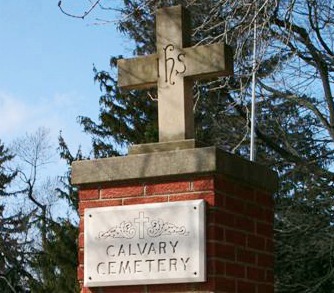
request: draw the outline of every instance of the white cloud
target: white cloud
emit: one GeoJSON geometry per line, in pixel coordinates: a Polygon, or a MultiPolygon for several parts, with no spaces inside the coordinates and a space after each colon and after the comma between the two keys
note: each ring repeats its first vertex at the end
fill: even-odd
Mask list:
{"type": "Polygon", "coordinates": [[[11,137],[14,133],[18,132],[22,129],[22,125],[29,119],[29,107],[24,103],[15,97],[5,93],[0,93],[0,137],[11,137]]]}
{"type": "Polygon", "coordinates": [[[84,101],[85,98],[75,93],[71,93],[55,94],[38,99],[34,99],[26,97],[22,98],[14,95],[0,92],[0,140],[4,141],[6,145],[10,143],[14,139],[22,136],[27,133],[34,133],[40,126],[50,130],[50,135],[51,143],[55,145],[55,149],[58,146],[57,139],[59,131],[63,131],[64,137],[69,140],[66,142],[74,153],[80,144],[86,152],[89,148],[90,140],[89,136],[82,133],[82,128],[77,122],[77,116],[83,114],[85,106],[84,101]]]}

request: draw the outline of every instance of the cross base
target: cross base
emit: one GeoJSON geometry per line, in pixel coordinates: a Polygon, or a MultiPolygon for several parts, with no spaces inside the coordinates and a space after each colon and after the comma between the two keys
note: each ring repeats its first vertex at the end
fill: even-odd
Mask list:
{"type": "Polygon", "coordinates": [[[186,139],[188,140],[183,140],[167,142],[152,143],[133,145],[129,147],[128,151],[128,155],[133,155],[149,153],[153,153],[167,151],[171,151],[187,149],[191,149],[205,146],[205,144],[195,140],[196,139],[186,139]]]}

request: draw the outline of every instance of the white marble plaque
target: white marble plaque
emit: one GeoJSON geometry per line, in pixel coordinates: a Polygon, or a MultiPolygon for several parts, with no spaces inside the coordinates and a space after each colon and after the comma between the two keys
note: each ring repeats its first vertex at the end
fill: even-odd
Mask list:
{"type": "Polygon", "coordinates": [[[146,284],[180,283],[189,282],[202,282],[206,281],[205,262],[205,200],[188,201],[125,206],[85,209],[85,228],[84,283],[86,287],[146,284]]]}

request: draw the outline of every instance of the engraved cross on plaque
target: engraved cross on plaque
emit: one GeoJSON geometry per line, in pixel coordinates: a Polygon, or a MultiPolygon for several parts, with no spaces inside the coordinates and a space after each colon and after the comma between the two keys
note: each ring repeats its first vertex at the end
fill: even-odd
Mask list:
{"type": "Polygon", "coordinates": [[[144,212],[140,212],[139,214],[139,218],[135,218],[134,221],[135,223],[139,224],[139,237],[140,239],[144,239],[145,223],[147,223],[149,222],[149,218],[144,216],[144,212]]]}
{"type": "Polygon", "coordinates": [[[194,47],[190,47],[190,25],[189,14],[181,5],[159,9],[156,17],[157,53],[145,56],[129,59],[123,59],[118,61],[118,67],[119,71],[118,80],[118,86],[128,89],[142,89],[157,86],[158,90],[158,108],[159,142],[165,142],[174,141],[194,138],[193,96],[192,92],[193,82],[194,79],[200,79],[231,75],[233,74],[233,56],[230,47],[222,43],[218,43],[194,47]]]}

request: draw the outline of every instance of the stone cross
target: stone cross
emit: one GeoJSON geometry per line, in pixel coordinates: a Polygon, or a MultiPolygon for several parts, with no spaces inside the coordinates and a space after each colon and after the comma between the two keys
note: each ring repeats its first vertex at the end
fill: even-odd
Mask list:
{"type": "Polygon", "coordinates": [[[192,90],[193,84],[193,80],[200,79],[231,75],[233,74],[233,58],[232,51],[229,46],[219,43],[194,47],[190,47],[190,21],[188,12],[181,5],[164,8],[157,10],[156,24],[157,53],[130,59],[124,59],[118,60],[118,85],[123,88],[128,89],[142,89],[157,86],[158,90],[158,110],[159,142],[168,142],[194,138],[193,95],[192,90]]]}

